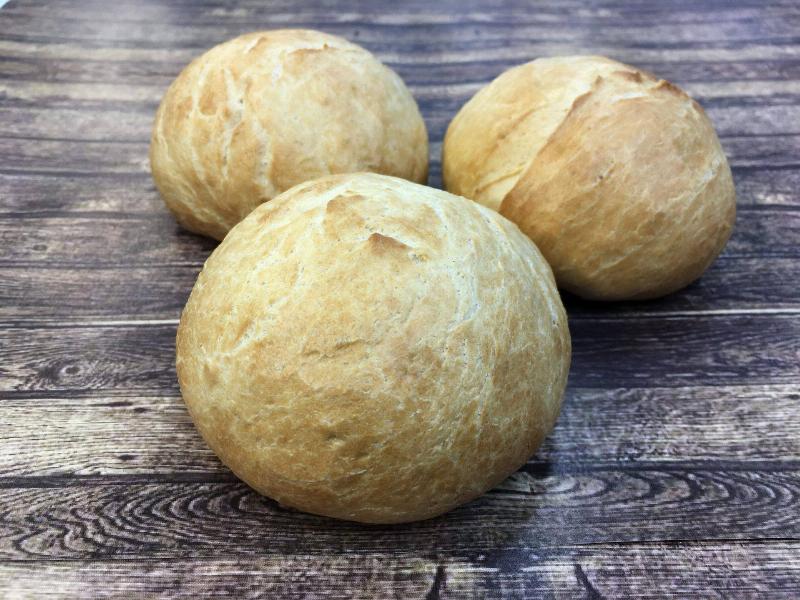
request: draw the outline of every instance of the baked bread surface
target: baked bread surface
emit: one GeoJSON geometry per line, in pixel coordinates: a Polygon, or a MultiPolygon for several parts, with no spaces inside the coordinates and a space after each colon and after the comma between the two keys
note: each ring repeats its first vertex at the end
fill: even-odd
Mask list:
{"type": "Polygon", "coordinates": [[[188,65],[167,90],[155,117],[150,149],[151,171],[160,194],[179,222],[188,229],[218,239],[256,207],[298,183],[333,173],[372,171],[423,182],[427,181],[428,157],[427,132],[416,103],[399,76],[364,49],[341,38],[311,30],[274,30],[246,34],[214,47],[188,65]]]}
{"type": "Polygon", "coordinates": [[[396,178],[370,174],[332,176],[301,184],[258,208],[234,228],[206,262],[183,313],[177,335],[177,370],[183,397],[201,434],[225,464],[252,487],[286,505],[336,518],[379,523],[405,522],[435,516],[482,494],[522,466],[552,428],[559,411],[569,368],[571,347],[566,317],[550,269],[532,242],[504,217],[466,199],[396,178]]]}
{"type": "Polygon", "coordinates": [[[551,265],[560,287],[587,298],[606,300],[654,298],[680,289],[700,276],[724,248],[735,222],[735,192],[729,165],[711,123],[700,106],[675,85],[629,66],[603,57],[580,56],[540,59],[508,70],[476,94],[459,112],[448,128],[443,148],[443,176],[447,190],[473,199],[507,216],[534,240],[551,265]]]}

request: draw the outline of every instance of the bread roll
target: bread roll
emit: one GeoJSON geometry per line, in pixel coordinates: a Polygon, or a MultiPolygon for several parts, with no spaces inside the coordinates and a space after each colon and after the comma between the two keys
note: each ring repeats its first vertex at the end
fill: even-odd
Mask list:
{"type": "Polygon", "coordinates": [[[222,461],[254,489],[288,506],[337,518],[376,523],[405,522],[435,516],[485,492],[523,465],[551,429],[559,411],[570,362],[570,341],[565,314],[550,270],[532,242],[502,216],[465,199],[400,179],[372,174],[331,176],[299,185],[258,208],[234,228],[206,262],[183,313],[177,335],[177,369],[182,393],[197,428],[222,461]]]}
{"type": "Polygon", "coordinates": [[[400,77],[364,49],[341,38],[310,30],[277,30],[247,34],[214,47],[187,66],[169,88],[156,114],[149,157],[155,183],[168,207],[185,228],[218,239],[256,207],[298,183],[332,173],[371,171],[423,182],[427,180],[428,150],[427,131],[416,104],[400,77]]]}
{"type": "Polygon", "coordinates": [[[712,125],[700,106],[676,86],[629,66],[602,57],[565,57],[541,59],[510,69],[477,93],[460,111],[449,126],[443,148],[443,175],[448,191],[472,198],[510,218],[535,242],[549,262],[561,287],[586,298],[608,300],[653,298],[678,290],[698,278],[720,253],[732,231],[735,218],[735,193],[730,169],[712,125]]]}

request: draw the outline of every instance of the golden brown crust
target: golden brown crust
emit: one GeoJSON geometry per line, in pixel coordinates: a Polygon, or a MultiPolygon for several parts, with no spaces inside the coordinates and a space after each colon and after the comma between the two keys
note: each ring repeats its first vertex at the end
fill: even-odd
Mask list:
{"type": "Polygon", "coordinates": [[[333,173],[372,171],[423,182],[427,181],[428,155],[427,131],[413,97],[398,76],[364,49],[338,37],[310,30],[276,30],[247,34],[216,46],[189,64],[168,89],[157,113],[151,141],[150,158],[153,177],[164,200],[179,222],[190,230],[220,239],[255,207],[300,182],[333,173]]]}
{"type": "Polygon", "coordinates": [[[401,522],[431,517],[479,495],[522,466],[550,430],[559,411],[571,356],[566,317],[549,268],[530,240],[501,215],[450,194],[386,176],[358,174],[329,177],[300,185],[259,208],[234,228],[206,263],[184,311],[177,338],[177,367],[182,393],[199,431],[222,460],[255,489],[281,502],[314,513],[367,522],[401,522]]]}
{"type": "Polygon", "coordinates": [[[589,57],[566,57],[534,61],[506,72],[470,100],[452,122],[445,139],[443,168],[448,189],[468,195],[507,216],[535,241],[552,266],[560,286],[584,297],[604,300],[653,298],[680,289],[701,275],[721,251],[731,233],[735,217],[735,192],[728,164],[712,126],[700,107],[675,85],[611,60],[589,57]],[[516,111],[534,107],[518,129],[500,140],[484,135],[489,123],[506,118],[507,106],[496,101],[513,88],[523,94],[515,102],[516,111]],[[492,163],[499,143],[510,160],[492,163]],[[499,188],[484,185],[510,173],[499,188]]]}

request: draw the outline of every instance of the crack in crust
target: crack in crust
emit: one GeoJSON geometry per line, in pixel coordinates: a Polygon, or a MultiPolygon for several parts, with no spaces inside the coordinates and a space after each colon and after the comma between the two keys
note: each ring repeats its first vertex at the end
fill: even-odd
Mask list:
{"type": "Polygon", "coordinates": [[[177,367],[182,393],[198,429],[221,459],[253,487],[285,504],[334,517],[371,522],[400,522],[431,517],[485,492],[523,464],[554,425],[566,383],[571,349],[566,317],[550,269],[534,245],[512,223],[482,206],[446,193],[395,178],[370,174],[333,176],[299,185],[256,209],[231,232],[207,261],[182,315],[177,342],[177,367]]]}
{"type": "Polygon", "coordinates": [[[560,286],[582,296],[601,300],[654,298],[680,289],[701,275],[721,251],[731,233],[735,216],[735,193],[730,170],[712,125],[700,106],[676,85],[628,66],[600,57],[566,57],[539,60],[508,70],[467,102],[448,128],[443,151],[443,169],[448,190],[468,195],[512,220],[536,242],[552,266],[560,286]],[[513,123],[510,130],[493,123],[513,123]]]}
{"type": "Polygon", "coordinates": [[[398,76],[365,50],[338,37],[307,30],[278,30],[244,35],[211,49],[184,69],[165,94],[152,135],[150,158],[154,181],[169,208],[183,225],[195,232],[222,239],[228,230],[257,206],[300,182],[333,173],[373,171],[423,182],[427,179],[428,145],[426,128],[413,98],[398,76]]]}

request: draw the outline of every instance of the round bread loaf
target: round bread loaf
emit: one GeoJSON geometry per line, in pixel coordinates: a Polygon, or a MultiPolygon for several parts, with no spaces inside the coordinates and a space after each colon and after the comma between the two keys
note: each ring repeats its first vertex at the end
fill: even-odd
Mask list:
{"type": "Polygon", "coordinates": [[[206,262],[183,313],[177,335],[177,370],[183,397],[201,434],[225,464],[252,487],[286,505],[336,518],[379,523],[404,522],[432,517],[484,493],[523,465],[551,429],[559,411],[570,362],[570,341],[566,317],[549,267],[531,241],[502,216],[465,199],[396,178],[371,174],[331,176],[299,185],[258,208],[234,228],[206,262]]]}
{"type": "Polygon", "coordinates": [[[373,171],[424,183],[427,179],[428,145],[426,128],[415,101],[401,79],[366,50],[339,37],[308,30],[277,30],[247,34],[216,46],[189,64],[167,90],[155,118],[150,150],[151,169],[157,187],[170,210],[186,229],[222,240],[227,231],[259,205],[300,182],[334,173],[373,171]]]}
{"type": "Polygon", "coordinates": [[[449,126],[443,148],[443,174],[447,190],[473,199],[512,219],[537,245],[549,262],[560,286],[585,298],[606,300],[654,298],[678,290],[698,278],[720,253],[732,231],[735,218],[735,193],[730,169],[712,125],[700,106],[676,86],[629,66],[602,57],[565,57],[541,59],[510,69],[477,93],[460,111],[449,126]]]}

